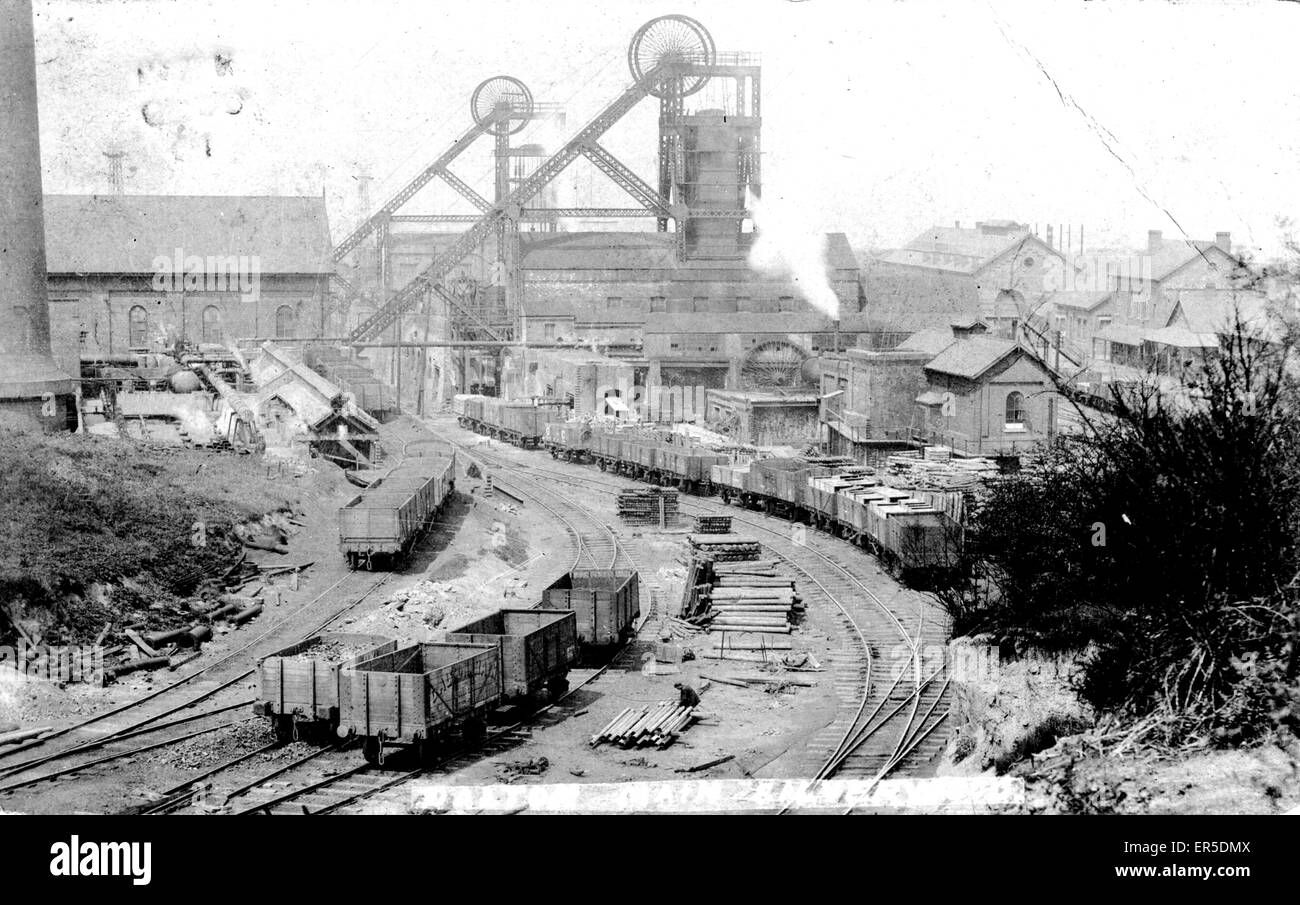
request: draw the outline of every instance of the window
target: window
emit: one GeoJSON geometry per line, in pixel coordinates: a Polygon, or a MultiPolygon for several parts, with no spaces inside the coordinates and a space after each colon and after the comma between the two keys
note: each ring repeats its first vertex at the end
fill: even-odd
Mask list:
{"type": "Polygon", "coordinates": [[[556,324],[552,323],[546,323],[544,326],[544,341],[549,342],[555,341],[556,331],[556,324]]]}
{"type": "Polygon", "coordinates": [[[277,308],[275,320],[275,334],[277,338],[292,338],[295,334],[295,313],[293,307],[289,305],[282,305],[277,308]]]}
{"type": "Polygon", "coordinates": [[[666,312],[666,298],[663,296],[650,296],[650,312],[666,312]]]}
{"type": "Polygon", "coordinates": [[[623,305],[623,301],[622,297],[616,296],[607,296],[607,309],[620,309],[623,305]]]}
{"type": "Polygon", "coordinates": [[[222,344],[222,337],[220,310],[215,306],[207,306],[202,313],[202,342],[206,344],[222,344]]]}
{"type": "Polygon", "coordinates": [[[1024,430],[1026,417],[1023,394],[1017,391],[1010,392],[1006,399],[1005,426],[1007,430],[1024,430]]]}
{"type": "Polygon", "coordinates": [[[26,350],[32,345],[32,328],[29,308],[22,306],[14,306],[14,314],[19,332],[17,339],[18,348],[26,350]]]}
{"type": "Polygon", "coordinates": [[[148,316],[145,308],[138,305],[132,307],[129,312],[129,348],[139,348],[147,345],[148,323],[148,316]]]}

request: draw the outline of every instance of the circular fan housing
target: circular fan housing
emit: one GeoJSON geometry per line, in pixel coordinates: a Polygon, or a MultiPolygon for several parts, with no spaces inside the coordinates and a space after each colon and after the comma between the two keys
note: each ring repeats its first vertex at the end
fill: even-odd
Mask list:
{"type": "Polygon", "coordinates": [[[514,134],[524,128],[534,111],[533,99],[530,91],[521,81],[509,76],[495,76],[484,81],[474,90],[471,101],[471,109],[475,122],[480,125],[486,125],[491,122],[490,130],[495,134],[514,134]]]}
{"type": "Polygon", "coordinates": [[[629,67],[634,78],[640,82],[649,74],[657,71],[650,93],[661,98],[674,94],[685,96],[700,90],[708,80],[707,75],[687,74],[687,66],[694,64],[712,65],[717,60],[713,40],[707,31],[698,21],[686,16],[674,14],[659,17],[642,25],[634,35],[629,50],[629,67]]]}
{"type": "Polygon", "coordinates": [[[801,386],[805,383],[803,364],[807,356],[800,348],[788,342],[773,341],[759,344],[747,356],[741,368],[741,377],[746,386],[754,388],[787,388],[801,386]]]}

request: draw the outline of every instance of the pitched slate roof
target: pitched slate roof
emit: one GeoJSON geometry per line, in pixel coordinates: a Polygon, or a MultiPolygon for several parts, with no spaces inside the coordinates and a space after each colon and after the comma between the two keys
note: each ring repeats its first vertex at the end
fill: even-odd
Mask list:
{"type": "Polygon", "coordinates": [[[1059,291],[1052,293],[1045,298],[1045,302],[1063,307],[1087,311],[1092,311],[1112,297],[1114,293],[1110,291],[1083,291],[1059,291]]]}
{"type": "Polygon", "coordinates": [[[1237,264],[1237,259],[1222,249],[1213,242],[1200,240],[1178,241],[1165,241],[1151,257],[1150,268],[1152,280],[1159,281],[1166,279],[1182,267],[1203,256],[1210,259],[1224,262],[1231,266],[1237,264]]]}
{"type": "Polygon", "coordinates": [[[931,355],[937,355],[950,345],[956,340],[951,329],[935,328],[931,328],[911,334],[897,349],[901,350],[926,352],[931,355]]]}
{"type": "MultiPolygon", "coordinates": [[[[880,259],[891,263],[908,265],[943,271],[971,274],[1017,246],[1032,244],[1045,254],[1059,254],[1033,235],[1027,227],[1001,228],[997,231],[955,227],[932,227],[909,242],[902,248],[882,253],[880,259]]],[[[990,226],[1014,227],[1015,224],[994,221],[990,226]]]]}
{"type": "Polygon", "coordinates": [[[212,257],[257,256],[261,274],[322,274],[334,271],[326,206],[322,197],[280,196],[45,195],[47,272],[51,273],[153,274],[157,256],[173,259],[178,247],[185,256],[212,257]]]}
{"type": "Polygon", "coordinates": [[[954,342],[927,363],[924,369],[967,379],[976,379],[1009,355],[1021,350],[1020,346],[1012,340],[979,336],[972,336],[954,342]]]}

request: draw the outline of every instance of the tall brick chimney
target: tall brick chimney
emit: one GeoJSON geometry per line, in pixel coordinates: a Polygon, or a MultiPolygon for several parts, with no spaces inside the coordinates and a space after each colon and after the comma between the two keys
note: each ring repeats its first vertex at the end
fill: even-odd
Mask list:
{"type": "Polygon", "coordinates": [[[32,0],[0,0],[0,421],[53,431],[65,428],[76,385],[72,378],[59,370],[51,355],[46,265],[32,0]]]}
{"type": "Polygon", "coordinates": [[[1159,251],[1163,243],[1162,230],[1148,230],[1148,253],[1153,254],[1159,251]]]}
{"type": "Polygon", "coordinates": [[[1226,231],[1216,232],[1215,245],[1228,254],[1232,254],[1231,233],[1226,231]]]}

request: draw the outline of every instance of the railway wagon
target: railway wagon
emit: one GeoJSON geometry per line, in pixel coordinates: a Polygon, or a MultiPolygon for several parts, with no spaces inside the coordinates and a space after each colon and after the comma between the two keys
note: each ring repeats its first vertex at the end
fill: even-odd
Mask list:
{"type": "Polygon", "coordinates": [[[635,571],[605,570],[576,570],[562,576],[544,590],[540,608],[556,610],[571,610],[575,616],[578,641],[586,647],[599,648],[624,642],[631,637],[634,621],[640,614],[639,574],[635,571]]]}
{"type": "Polygon", "coordinates": [[[511,700],[535,695],[544,688],[555,698],[568,689],[567,674],[578,658],[578,645],[575,613],[570,611],[506,608],[453,629],[445,637],[446,642],[497,645],[501,654],[502,699],[511,700]]]}
{"type": "Polygon", "coordinates": [[[455,456],[445,458],[423,457],[408,460],[354,498],[339,511],[340,548],[353,568],[394,564],[407,554],[425,528],[429,525],[454,490],[455,456]]]}
{"type": "Polygon", "coordinates": [[[457,728],[478,734],[486,724],[486,712],[498,703],[502,694],[501,655],[496,644],[422,643],[398,649],[354,664],[339,671],[339,735],[363,738],[363,754],[370,764],[383,765],[388,747],[400,746],[414,748],[423,762],[432,756],[432,742],[457,728]]]}
{"type": "Polygon", "coordinates": [[[880,485],[879,479],[869,475],[848,475],[846,476],[810,476],[805,494],[805,504],[816,526],[833,533],[840,533],[837,529],[841,523],[840,510],[840,501],[844,496],[860,491],[870,491],[880,485]]]}
{"type": "Polygon", "coordinates": [[[657,460],[659,469],[667,479],[674,481],[683,490],[704,495],[712,495],[712,467],[726,462],[727,458],[723,455],[706,451],[698,447],[664,444],[659,448],[657,460]]]}
{"type": "Polygon", "coordinates": [[[543,436],[543,445],[551,454],[553,458],[579,463],[590,461],[590,450],[593,434],[590,424],[583,422],[561,422],[553,421],[546,424],[543,436]]]}
{"type": "Polygon", "coordinates": [[[744,485],[750,466],[749,464],[737,465],[720,464],[712,466],[710,470],[712,483],[725,503],[729,503],[734,499],[739,500],[744,492],[744,485]]]}
{"type": "Polygon", "coordinates": [[[617,470],[624,461],[624,450],[625,438],[619,434],[603,432],[593,432],[590,448],[592,456],[602,470],[617,470]]]}
{"type": "Polygon", "coordinates": [[[378,635],[351,633],[324,633],[290,645],[262,658],[257,665],[258,692],[253,707],[253,713],[271,718],[278,739],[284,743],[307,734],[326,741],[337,730],[339,723],[339,683],[341,669],[398,649],[397,641],[378,635]]]}

